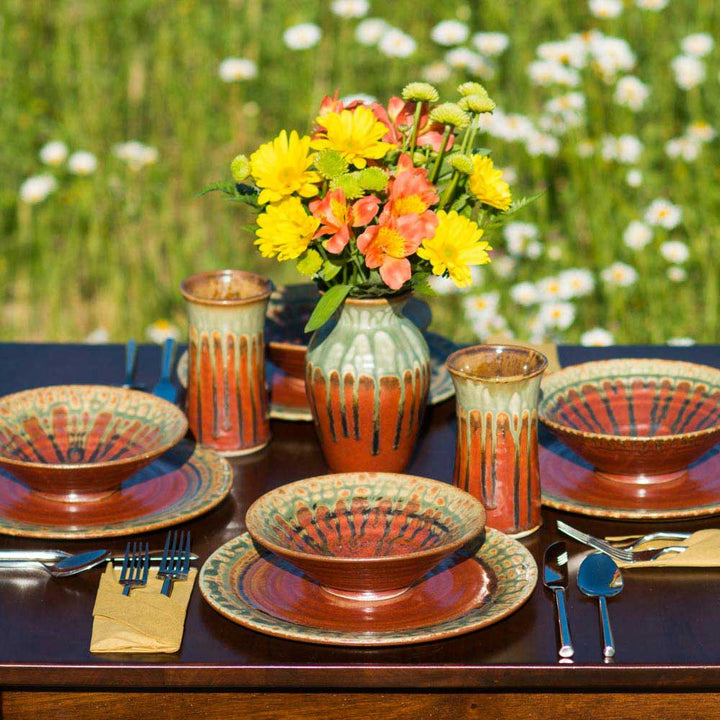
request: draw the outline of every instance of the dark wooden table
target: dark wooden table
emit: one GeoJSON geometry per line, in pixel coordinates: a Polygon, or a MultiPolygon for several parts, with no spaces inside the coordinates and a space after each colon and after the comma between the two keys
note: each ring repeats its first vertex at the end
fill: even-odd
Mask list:
{"type": "MultiPolygon", "coordinates": [[[[553,599],[539,585],[527,605],[497,625],[453,639],[412,646],[364,649],[322,646],[277,639],[239,627],[211,610],[196,588],[190,603],[182,649],[175,655],[94,656],[88,651],[99,569],[68,579],[4,570],[0,576],[0,715],[5,718],[165,717],[202,718],[340,718],[352,720],[377,716],[418,719],[461,718],[661,718],[720,717],[720,706],[714,694],[720,686],[720,570],[648,570],[625,572],[626,590],[609,604],[618,651],[615,663],[602,664],[596,603],[581,596],[572,579],[569,595],[569,613],[576,653],[573,664],[557,664],[553,599]]],[[[264,452],[233,463],[236,475],[232,496],[215,510],[189,523],[196,551],[203,560],[221,544],[244,531],[244,511],[253,499],[274,486],[326,471],[310,424],[274,422],[274,440],[264,452]]],[[[119,346],[36,345],[0,344],[0,395],[35,386],[74,382],[114,383],[122,378],[123,348],[119,346]]],[[[454,452],[454,404],[451,400],[430,410],[419,450],[408,472],[450,481],[454,452]]],[[[562,364],[619,356],[671,357],[720,366],[720,346],[703,348],[621,347],[599,349],[561,348],[562,364]]],[[[554,522],[561,517],[597,535],[658,529],[658,524],[605,522],[543,510],[544,527],[524,542],[539,561],[547,543],[559,538],[554,522]]],[[[72,551],[107,545],[121,552],[125,541],[45,541],[0,536],[1,548],[60,548],[72,551]]],[[[139,356],[139,379],[153,385],[159,368],[159,348],[142,347],[139,356]]],[[[720,525],[720,517],[675,524],[687,530],[720,525]]],[[[569,541],[574,569],[585,549],[569,541]]],[[[151,544],[162,545],[164,531],[147,535],[151,544]]]]}

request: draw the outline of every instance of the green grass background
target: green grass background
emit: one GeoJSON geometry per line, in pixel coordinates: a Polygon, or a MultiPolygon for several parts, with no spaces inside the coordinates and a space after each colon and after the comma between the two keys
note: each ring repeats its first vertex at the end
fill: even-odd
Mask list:
{"type": "MultiPolygon", "coordinates": [[[[193,271],[229,267],[260,270],[277,282],[300,281],[292,268],[258,258],[240,208],[215,196],[195,197],[208,182],[229,177],[229,162],[237,152],[250,152],[284,127],[308,130],[323,94],[365,92],[384,100],[420,75],[420,69],[444,53],[428,36],[436,21],[461,15],[476,30],[508,32],[512,41],[487,87],[502,109],[536,115],[554,92],[531,87],[526,70],[538,43],[595,27],[629,41],[639,59],[635,74],[651,85],[651,100],[639,114],[612,104],[612,89],[590,76],[581,88],[588,98],[587,125],[563,140],[559,158],[530,158],[521,147],[489,140],[498,165],[513,165],[519,171],[518,195],[544,190],[545,194],[518,219],[539,223],[543,241],[562,247],[562,259],[523,261],[512,281],[490,277],[482,290],[500,288],[514,330],[522,336],[527,315],[506,303],[507,287],[521,279],[535,280],[568,267],[589,267],[595,272],[616,259],[636,265],[642,278],[632,289],[608,290],[599,283],[593,295],[579,302],[576,323],[558,339],[575,342],[582,331],[597,325],[609,328],[620,342],[660,342],[677,335],[708,342],[718,341],[720,193],[717,141],[705,147],[695,163],[667,159],[663,142],[682,133],[690,120],[720,121],[719,47],[706,59],[707,81],[690,93],[677,89],[668,66],[686,33],[704,31],[720,38],[720,6],[712,0],[674,0],[660,13],[643,12],[627,1],[622,16],[613,20],[592,19],[585,3],[551,0],[474,2],[469,5],[401,0],[391,3],[372,2],[371,16],[381,16],[417,39],[418,51],[408,59],[390,59],[354,41],[355,21],[332,15],[328,2],[266,0],[5,0],[0,7],[0,340],[78,340],[97,327],[107,328],[115,341],[141,335],[149,322],[166,317],[185,327],[178,282],[193,271]],[[692,246],[686,283],[670,284],[657,250],[662,234],[640,255],[623,247],[623,229],[659,195],[683,206],[684,225],[666,236],[685,240],[692,246]],[[85,149],[98,155],[99,171],[85,179],[58,172],[59,190],[38,206],[20,204],[17,191],[24,178],[44,171],[36,153],[51,139],[63,139],[72,150],[85,149]],[[646,178],[635,191],[622,182],[628,168],[577,157],[575,143],[607,134],[636,133],[647,145],[639,166],[646,178]],[[112,145],[134,138],[159,149],[159,163],[134,173],[111,154],[112,145]],[[282,42],[282,30],[304,20],[320,24],[324,37],[315,49],[291,52],[282,42]],[[259,76],[250,82],[225,84],[217,76],[218,63],[227,56],[245,56],[258,62],[259,76]]],[[[445,332],[461,340],[473,339],[455,299],[440,298],[434,303],[445,332]]],[[[458,70],[439,90],[449,100],[465,74],[458,70]]]]}

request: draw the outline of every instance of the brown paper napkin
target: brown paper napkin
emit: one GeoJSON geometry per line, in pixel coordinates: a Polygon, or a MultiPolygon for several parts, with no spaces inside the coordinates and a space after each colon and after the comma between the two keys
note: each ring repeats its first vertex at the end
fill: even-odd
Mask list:
{"type": "Polygon", "coordinates": [[[497,335],[487,339],[489,344],[502,344],[530,348],[538,351],[545,355],[548,361],[548,366],[545,372],[546,375],[561,369],[556,343],[536,343],[522,342],[508,338],[502,335],[497,335]]]}
{"type": "MultiPolygon", "coordinates": [[[[679,553],[669,553],[651,561],[630,563],[623,563],[616,561],[619,567],[626,568],[649,567],[720,567],[720,529],[707,529],[695,532],[685,540],[656,540],[643,543],[634,549],[640,550],[661,548],[669,546],[685,546],[689,549],[679,553]]],[[[609,540],[616,540],[625,539],[625,537],[619,537],[605,538],[609,540]]]]}
{"type": "Polygon", "coordinates": [[[180,650],[187,607],[198,570],[191,569],[187,581],[175,581],[170,598],[161,594],[163,580],[149,575],[147,586],[133,588],[128,596],[122,595],[123,587],[119,583],[111,562],[101,578],[93,612],[94,619],[90,651],[98,653],[172,653],[180,650]]]}

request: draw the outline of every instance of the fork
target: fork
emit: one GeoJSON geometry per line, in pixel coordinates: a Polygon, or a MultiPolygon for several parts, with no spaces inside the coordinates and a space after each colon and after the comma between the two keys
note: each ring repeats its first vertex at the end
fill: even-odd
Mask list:
{"type": "Polygon", "coordinates": [[[119,582],[124,585],[123,594],[128,596],[133,587],[146,585],[150,563],[149,550],[149,545],[146,541],[143,551],[143,544],[139,542],[128,542],[124,558],[119,582]]]}
{"type": "Polygon", "coordinates": [[[153,389],[153,394],[172,403],[176,402],[178,393],[176,388],[172,382],[170,376],[175,355],[176,341],[172,338],[167,338],[162,353],[161,376],[158,382],[153,389]]]}
{"type": "Polygon", "coordinates": [[[186,580],[189,572],[190,560],[190,547],[191,533],[183,531],[179,535],[177,530],[168,532],[162,558],[157,576],[165,579],[161,591],[163,595],[170,596],[172,589],[172,582],[177,579],[186,580]]]}
{"type": "Polygon", "coordinates": [[[643,544],[656,541],[675,540],[681,541],[689,538],[692,533],[688,532],[659,531],[640,536],[633,536],[620,540],[607,539],[607,541],[615,547],[633,550],[643,544]]]}
{"type": "Polygon", "coordinates": [[[661,549],[641,550],[634,550],[616,547],[605,541],[582,532],[558,520],[557,527],[559,531],[578,541],[604,553],[615,560],[627,563],[651,561],[669,552],[682,552],[686,550],[687,546],[669,546],[661,549]]]}

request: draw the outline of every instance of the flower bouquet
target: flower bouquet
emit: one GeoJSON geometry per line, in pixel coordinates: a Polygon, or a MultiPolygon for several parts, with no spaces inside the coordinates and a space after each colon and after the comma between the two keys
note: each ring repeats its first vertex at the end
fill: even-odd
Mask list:
{"type": "Polygon", "coordinates": [[[333,470],[402,470],[409,461],[421,423],[430,381],[429,351],[422,335],[401,311],[411,290],[426,290],[431,275],[449,277],[459,288],[471,285],[471,266],[491,262],[485,231],[511,210],[511,191],[486,151],[475,147],[482,116],[496,107],[483,86],[471,81],[460,86],[458,103],[439,103],[438,91],[428,83],[412,82],[386,104],[342,101],[328,96],[323,100],[311,136],[284,131],[249,156],[239,155],[232,161],[233,182],[210,186],[259,210],[255,244],[263,256],[295,262],[299,272],[314,279],[322,293],[305,329],[315,332],[307,348],[306,390],[327,462],[333,470]]]}

